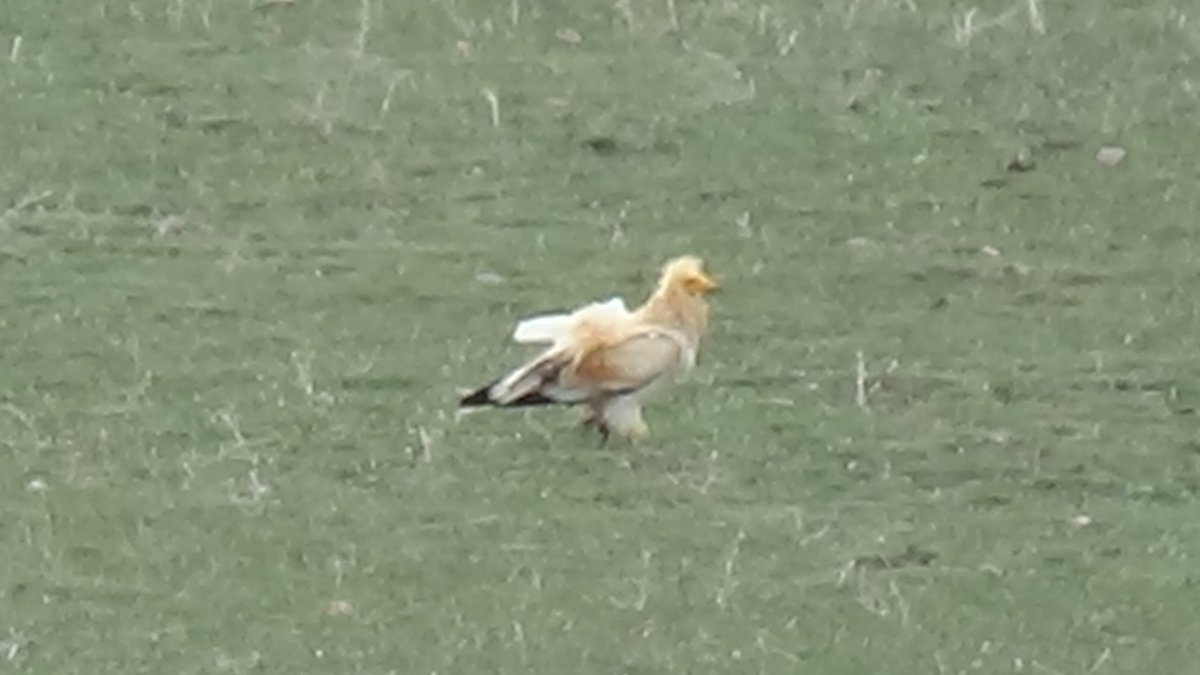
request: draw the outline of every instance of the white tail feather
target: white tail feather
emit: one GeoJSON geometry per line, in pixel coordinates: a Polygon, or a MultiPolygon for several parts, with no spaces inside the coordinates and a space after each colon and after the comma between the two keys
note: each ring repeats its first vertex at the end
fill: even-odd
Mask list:
{"type": "Polygon", "coordinates": [[[625,318],[630,314],[623,300],[619,297],[614,297],[606,301],[592,303],[581,308],[574,313],[575,317],[585,314],[601,318],[615,320],[625,318]]]}
{"type": "Polygon", "coordinates": [[[628,318],[629,312],[621,298],[615,297],[603,302],[592,303],[576,310],[570,314],[557,314],[532,317],[519,322],[513,334],[513,340],[519,343],[530,344],[559,343],[568,337],[572,327],[578,320],[587,319],[606,321],[628,318]]]}
{"type": "Polygon", "coordinates": [[[520,321],[514,331],[513,338],[516,342],[525,344],[552,343],[559,341],[567,333],[571,316],[559,314],[534,317],[520,321]]]}

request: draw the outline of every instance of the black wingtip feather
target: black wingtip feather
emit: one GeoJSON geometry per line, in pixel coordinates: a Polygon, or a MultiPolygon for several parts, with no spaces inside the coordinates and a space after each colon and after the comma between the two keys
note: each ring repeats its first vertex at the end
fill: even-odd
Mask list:
{"type": "Polygon", "coordinates": [[[460,407],[477,407],[491,405],[495,404],[490,397],[489,393],[492,385],[490,384],[474,391],[460,398],[459,403],[460,407]]]}
{"type": "Polygon", "coordinates": [[[562,403],[562,402],[549,398],[539,393],[534,392],[526,395],[518,399],[507,404],[505,407],[524,407],[548,405],[557,405],[562,403]]]}
{"type": "Polygon", "coordinates": [[[501,404],[491,398],[490,391],[495,382],[462,396],[459,400],[460,407],[480,407],[485,406],[510,407],[526,407],[548,405],[554,405],[562,403],[536,392],[531,393],[505,404],[501,404]]]}

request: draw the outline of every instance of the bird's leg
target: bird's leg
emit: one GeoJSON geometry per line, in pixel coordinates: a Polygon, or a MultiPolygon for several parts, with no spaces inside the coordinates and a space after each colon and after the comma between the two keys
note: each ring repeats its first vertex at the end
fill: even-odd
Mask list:
{"type": "Polygon", "coordinates": [[[587,429],[595,429],[602,425],[602,413],[596,405],[588,403],[585,408],[584,413],[580,422],[581,427],[587,429]]]}
{"type": "Polygon", "coordinates": [[[600,444],[602,448],[607,442],[611,434],[611,430],[604,418],[602,410],[597,406],[592,404],[588,404],[580,423],[581,428],[595,430],[599,435],[601,440],[600,444]]]}
{"type": "Polygon", "coordinates": [[[607,424],[600,420],[593,422],[600,436],[600,447],[602,448],[606,446],[611,435],[611,430],[607,424]]]}
{"type": "Polygon", "coordinates": [[[581,423],[581,428],[595,430],[599,435],[601,440],[600,444],[602,448],[608,441],[611,434],[611,430],[607,423],[604,422],[603,419],[597,416],[587,416],[581,423]]]}

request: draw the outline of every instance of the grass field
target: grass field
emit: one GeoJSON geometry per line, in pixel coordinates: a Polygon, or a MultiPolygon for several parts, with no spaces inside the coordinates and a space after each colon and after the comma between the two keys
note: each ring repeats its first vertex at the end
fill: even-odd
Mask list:
{"type": "Polygon", "coordinates": [[[258,5],[244,0],[7,1],[0,16],[0,551],[0,673],[728,673],[1145,674],[1194,672],[1200,649],[1200,259],[1199,250],[1200,15],[1175,0],[1044,1],[854,0],[848,2],[375,0],[258,5]],[[638,302],[665,258],[685,251],[704,255],[725,286],[697,372],[647,411],[654,435],[641,445],[597,447],[567,410],[456,415],[454,395],[528,353],[507,341],[515,319],[617,294],[638,302]],[[1096,160],[1103,145],[1129,152],[1115,167],[1096,160]]]}

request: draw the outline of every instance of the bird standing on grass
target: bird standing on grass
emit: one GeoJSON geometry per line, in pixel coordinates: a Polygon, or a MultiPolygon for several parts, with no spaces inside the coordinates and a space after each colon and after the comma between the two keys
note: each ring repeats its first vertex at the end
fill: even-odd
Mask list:
{"type": "Polygon", "coordinates": [[[631,441],[649,432],[641,412],[646,396],[670,379],[693,368],[701,337],[708,326],[707,296],[718,288],[700,258],[688,255],[676,258],[665,264],[657,287],[644,304],[631,313],[620,298],[587,305],[571,313],[539,316],[518,323],[512,339],[520,343],[549,345],[541,354],[502,377],[461,397],[461,407],[493,406],[510,408],[556,404],[585,406],[584,426],[596,429],[605,441],[613,432],[631,441]]]}

